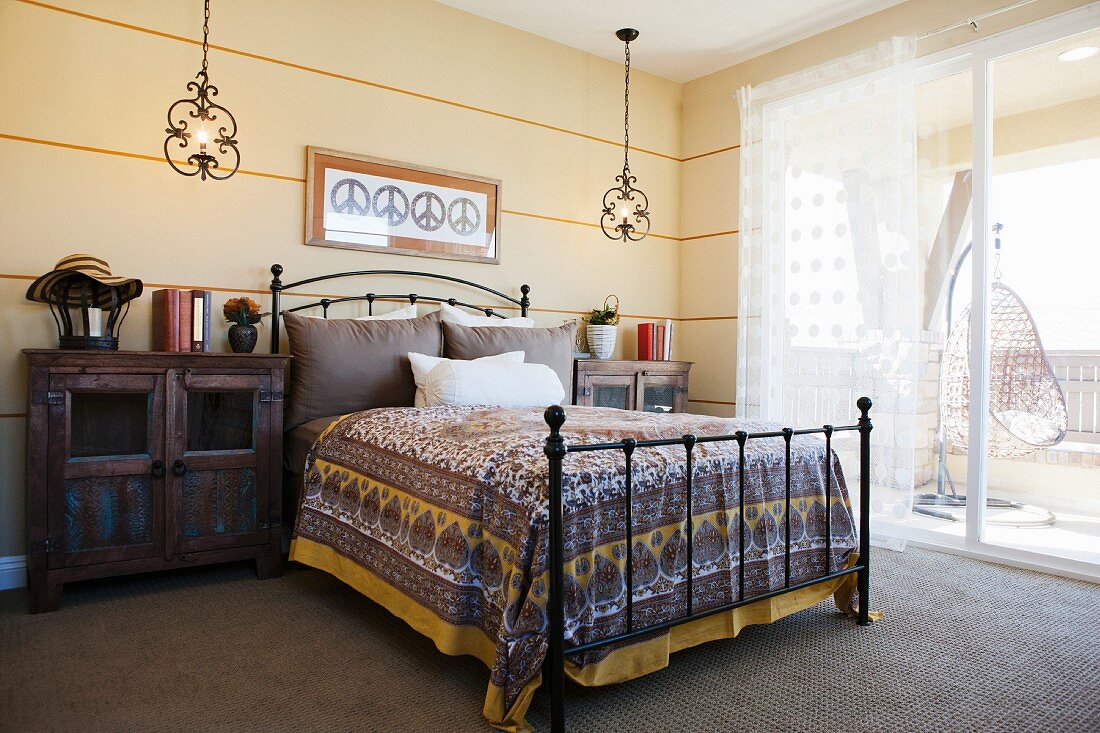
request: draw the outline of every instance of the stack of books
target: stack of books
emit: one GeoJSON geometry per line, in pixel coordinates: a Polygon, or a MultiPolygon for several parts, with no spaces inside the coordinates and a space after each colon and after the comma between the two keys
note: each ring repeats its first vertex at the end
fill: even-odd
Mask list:
{"type": "Polygon", "coordinates": [[[667,319],[662,324],[647,322],[638,325],[638,360],[646,361],[659,360],[671,360],[673,322],[667,319]]]}
{"type": "Polygon", "coordinates": [[[152,350],[172,352],[209,352],[211,348],[211,326],[212,292],[203,290],[160,289],[153,292],[152,297],[153,310],[152,321],[152,350]]]}

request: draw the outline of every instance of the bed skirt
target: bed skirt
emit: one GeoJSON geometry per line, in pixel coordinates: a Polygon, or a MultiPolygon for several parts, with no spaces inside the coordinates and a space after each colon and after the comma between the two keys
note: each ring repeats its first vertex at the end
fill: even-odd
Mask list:
{"type": "MultiPolygon", "coordinates": [[[[581,686],[600,686],[623,682],[666,668],[672,653],[710,641],[735,638],[745,626],[770,623],[813,606],[833,595],[838,608],[850,616],[854,614],[853,599],[857,576],[850,574],[843,577],[678,626],[656,637],[615,649],[599,662],[581,667],[566,662],[566,676],[581,686]]],[[[331,574],[386,609],[432,641],[439,650],[448,655],[471,655],[491,668],[496,655],[496,644],[482,630],[472,625],[453,625],[333,548],[298,536],[291,542],[290,559],[331,574]]],[[[532,731],[524,719],[536,689],[542,683],[540,674],[528,683],[510,708],[506,708],[504,689],[489,683],[482,713],[494,728],[515,733],[532,731]]],[[[844,564],[848,568],[858,562],[858,555],[853,551],[844,564]]]]}

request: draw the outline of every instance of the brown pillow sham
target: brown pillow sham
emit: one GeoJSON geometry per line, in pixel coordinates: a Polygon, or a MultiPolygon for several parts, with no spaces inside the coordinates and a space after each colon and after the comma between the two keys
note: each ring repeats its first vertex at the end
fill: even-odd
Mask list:
{"type": "Polygon", "coordinates": [[[378,407],[414,406],[415,385],[408,357],[409,351],[438,356],[441,350],[441,321],[438,312],[414,319],[361,321],[352,319],[329,320],[304,317],[284,312],[281,318],[289,337],[292,357],[289,401],[284,428],[289,430],[310,420],[378,407]]]}
{"type": "Polygon", "coordinates": [[[562,383],[567,395],[572,393],[573,346],[577,325],[573,323],[554,328],[510,328],[470,327],[444,322],[443,327],[444,341],[443,356],[447,358],[468,360],[513,351],[525,351],[525,363],[545,364],[555,371],[562,383]]]}

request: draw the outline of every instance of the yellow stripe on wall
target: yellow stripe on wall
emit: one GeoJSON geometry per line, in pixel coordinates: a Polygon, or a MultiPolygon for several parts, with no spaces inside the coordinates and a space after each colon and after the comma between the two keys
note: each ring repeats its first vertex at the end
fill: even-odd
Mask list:
{"type": "MultiPolygon", "coordinates": [[[[47,146],[76,151],[108,155],[159,163],[167,162],[163,157],[57,141],[11,134],[0,132],[0,139],[47,146]]],[[[600,229],[598,223],[540,214],[502,209],[502,213],[511,215],[600,229]]],[[[650,232],[649,237],[670,241],[681,242],[738,233],[736,229],[728,231],[681,237],[650,232]]],[[[243,174],[304,184],[305,178],[267,172],[241,169],[236,172],[243,174]]],[[[182,166],[187,166],[186,161],[173,161],[182,166]]],[[[31,0],[19,0],[26,3],[31,0]]]]}

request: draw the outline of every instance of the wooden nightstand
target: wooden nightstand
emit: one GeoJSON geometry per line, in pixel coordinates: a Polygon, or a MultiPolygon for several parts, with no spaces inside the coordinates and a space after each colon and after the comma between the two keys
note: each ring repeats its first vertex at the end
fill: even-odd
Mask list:
{"type": "Polygon", "coordinates": [[[29,378],[26,479],[27,559],[32,612],[57,610],[64,582],[230,560],[255,559],[261,579],[282,572],[281,533],[282,394],[287,356],[246,354],[24,350],[30,366],[29,378]]]}
{"type": "Polygon", "coordinates": [[[693,362],[576,359],[574,373],[574,404],[656,412],[682,412],[686,409],[689,374],[693,362]]]}

